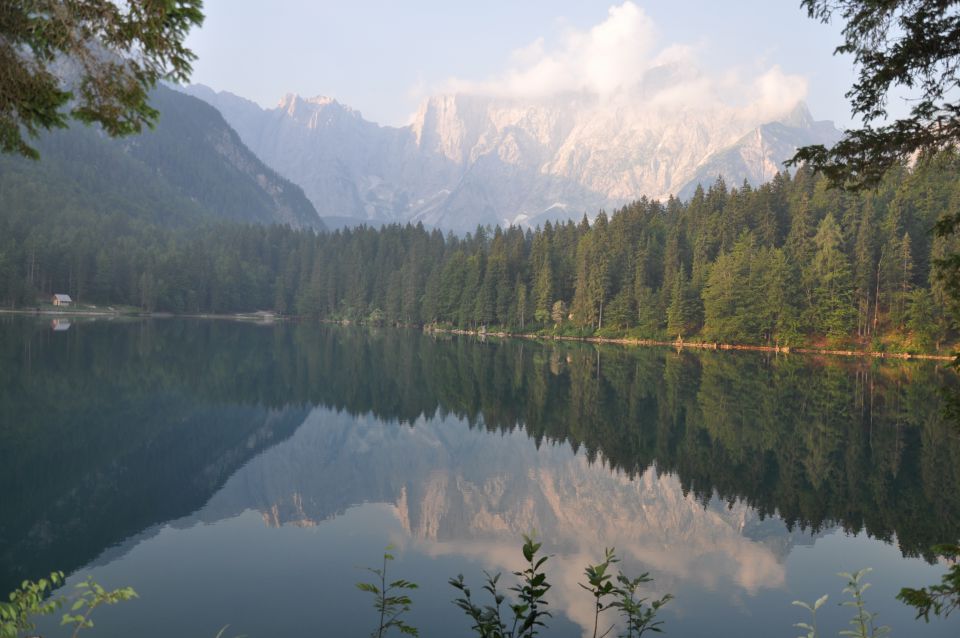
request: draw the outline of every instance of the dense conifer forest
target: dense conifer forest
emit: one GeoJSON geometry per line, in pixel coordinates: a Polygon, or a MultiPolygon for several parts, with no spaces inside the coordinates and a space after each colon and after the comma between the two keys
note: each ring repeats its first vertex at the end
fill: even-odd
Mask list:
{"type": "Polygon", "coordinates": [[[795,175],[784,172],[762,187],[730,186],[720,179],[685,202],[640,200],[611,213],[537,228],[480,228],[462,238],[413,225],[347,229],[329,233],[233,223],[164,224],[145,214],[132,215],[51,190],[48,184],[0,177],[0,306],[31,307],[54,292],[66,292],[83,304],[123,304],[149,311],[226,313],[262,309],[313,318],[375,323],[436,324],[451,327],[648,338],[691,338],[760,344],[855,343],[865,347],[931,351],[952,339],[945,285],[937,275],[936,260],[959,249],[955,238],[938,238],[932,230],[941,216],[960,207],[960,159],[955,152],[891,171],[877,189],[852,193],[828,188],[825,180],[801,168],[795,175]]]}

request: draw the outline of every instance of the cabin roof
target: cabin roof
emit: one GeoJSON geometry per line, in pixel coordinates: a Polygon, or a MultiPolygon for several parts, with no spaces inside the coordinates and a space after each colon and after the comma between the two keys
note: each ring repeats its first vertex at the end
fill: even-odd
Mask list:
{"type": "Polygon", "coordinates": [[[71,297],[67,294],[58,294],[53,294],[54,298],[58,301],[65,302],[72,302],[72,301],[71,297]]]}

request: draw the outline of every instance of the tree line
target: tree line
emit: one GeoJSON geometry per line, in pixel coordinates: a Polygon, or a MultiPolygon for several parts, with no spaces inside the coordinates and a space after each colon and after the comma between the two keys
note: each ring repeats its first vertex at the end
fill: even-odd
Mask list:
{"type": "Polygon", "coordinates": [[[851,193],[829,188],[828,181],[802,168],[793,175],[785,171],[756,189],[746,183],[730,189],[721,177],[706,189],[699,187],[689,202],[641,199],[611,213],[601,212],[591,221],[547,223],[535,229],[481,227],[463,237],[408,224],[348,229],[327,233],[232,223],[169,226],[146,216],[100,213],[96,204],[5,181],[0,219],[0,305],[26,307],[54,292],[66,292],[82,303],[131,305],[150,312],[240,312],[260,309],[331,320],[578,334],[624,335],[642,338],[700,337],[713,340],[790,345],[812,340],[855,341],[867,345],[935,349],[950,337],[950,297],[934,263],[957,250],[957,239],[933,235],[937,220],[960,206],[960,159],[955,152],[945,152],[912,166],[898,165],[875,190],[851,193]],[[54,206],[36,206],[46,197],[54,206]]]}

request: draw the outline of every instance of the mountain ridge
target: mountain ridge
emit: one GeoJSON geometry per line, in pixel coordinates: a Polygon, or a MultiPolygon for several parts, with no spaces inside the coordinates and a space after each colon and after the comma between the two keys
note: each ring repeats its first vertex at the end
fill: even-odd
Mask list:
{"type": "Polygon", "coordinates": [[[757,186],[770,179],[799,145],[834,142],[841,133],[829,122],[815,120],[801,101],[769,121],[757,110],[689,105],[667,107],[639,99],[606,100],[584,93],[567,93],[533,101],[468,94],[441,94],[426,99],[408,126],[385,127],[365,119],[360,112],[329,97],[286,94],[272,110],[241,97],[197,84],[180,89],[213,105],[237,131],[243,141],[277,172],[301,186],[321,216],[346,225],[418,222],[458,232],[470,231],[479,224],[536,226],[544,221],[594,215],[601,209],[612,210],[645,196],[650,198],[689,197],[700,182],[706,186],[722,175],[728,183],[757,186]]]}
{"type": "Polygon", "coordinates": [[[78,125],[42,134],[36,143],[41,153],[40,163],[13,156],[0,158],[0,183],[8,183],[5,199],[16,204],[18,214],[55,207],[89,211],[102,215],[123,215],[168,227],[223,220],[264,224],[279,223],[298,228],[324,229],[324,224],[302,189],[267,166],[246,145],[218,111],[205,102],[160,85],[150,94],[150,103],[161,113],[156,127],[133,136],[112,139],[96,128],[78,125]]]}

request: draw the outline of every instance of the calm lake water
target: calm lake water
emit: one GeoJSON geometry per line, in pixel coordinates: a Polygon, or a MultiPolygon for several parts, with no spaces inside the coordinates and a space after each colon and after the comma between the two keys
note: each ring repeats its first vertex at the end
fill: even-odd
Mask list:
{"type": "MultiPolygon", "coordinates": [[[[650,571],[655,580],[646,593],[677,596],[661,613],[668,636],[797,636],[792,623],[807,619],[790,601],[831,595],[819,618],[823,636],[836,635],[850,616],[837,572],[872,567],[867,603],[898,636],[957,636],[960,617],[924,624],[893,597],[900,587],[934,583],[945,568],[923,559],[931,544],[960,538],[960,435],[944,414],[944,392],[958,392],[953,372],[929,362],[885,362],[726,352],[696,352],[429,336],[413,331],[180,320],[71,322],[1,318],[0,331],[0,588],[59,569],[69,573],[68,587],[89,574],[107,587],[133,585],[141,599],[97,611],[91,636],[212,637],[226,624],[228,637],[368,636],[375,621],[368,596],[355,588],[389,543],[397,547],[389,575],[419,582],[409,620],[426,637],[469,636],[469,621],[453,605],[448,579],[462,572],[478,592],[483,570],[508,572],[521,567],[521,535],[535,530],[547,550],[553,618],[546,636],[579,637],[592,622],[592,599],[578,586],[586,563],[600,561],[604,546],[616,546],[628,574],[650,571]]],[[[67,634],[50,622],[41,629],[50,638],[67,634]]]]}

